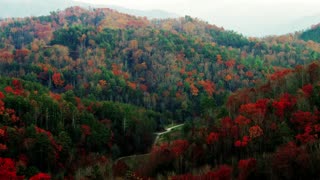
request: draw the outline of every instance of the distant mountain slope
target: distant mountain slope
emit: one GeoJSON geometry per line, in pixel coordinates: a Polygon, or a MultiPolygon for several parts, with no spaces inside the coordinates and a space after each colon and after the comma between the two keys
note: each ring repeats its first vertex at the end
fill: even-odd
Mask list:
{"type": "Polygon", "coordinates": [[[295,21],[291,23],[291,24],[294,29],[295,30],[299,31],[308,29],[310,27],[315,24],[319,23],[320,21],[320,14],[316,14],[312,16],[301,17],[303,18],[298,19],[295,21]]]}
{"type": "Polygon", "coordinates": [[[0,18],[15,17],[37,16],[42,15],[48,15],[51,11],[55,11],[59,9],[63,9],[67,7],[71,6],[75,4],[73,1],[59,0],[50,0],[46,1],[40,0],[1,0],[0,3],[0,18]]]}
{"type": "Polygon", "coordinates": [[[150,19],[157,18],[163,19],[170,18],[176,18],[180,17],[180,15],[173,13],[161,10],[156,9],[152,10],[141,10],[129,9],[117,6],[108,6],[111,8],[123,13],[131,14],[133,15],[146,17],[150,19]]]}
{"type": "Polygon", "coordinates": [[[77,5],[82,7],[107,8],[111,8],[120,12],[133,15],[138,16],[146,17],[151,19],[154,18],[159,18],[163,19],[170,18],[175,18],[179,17],[179,15],[161,10],[145,10],[147,11],[133,9],[129,9],[118,6],[100,5],[95,5],[83,3],[71,0],[68,1],[64,0],[51,0],[47,1],[39,0],[2,0],[0,3],[0,18],[15,17],[22,17],[33,16],[48,15],[50,12],[64,9],[68,7],[77,5]]]}
{"type": "Polygon", "coordinates": [[[300,38],[306,41],[311,40],[316,42],[320,42],[320,24],[316,24],[318,25],[314,25],[310,28],[312,29],[307,30],[302,33],[300,37],[302,37],[300,38]]]}

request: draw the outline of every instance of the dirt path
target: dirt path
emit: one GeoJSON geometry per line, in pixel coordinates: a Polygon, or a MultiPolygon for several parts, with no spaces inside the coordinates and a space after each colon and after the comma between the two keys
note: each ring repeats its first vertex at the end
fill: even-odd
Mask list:
{"type": "Polygon", "coordinates": [[[172,131],[171,130],[178,128],[184,125],[185,124],[181,124],[165,129],[165,131],[157,133],[155,133],[156,135],[156,137],[154,141],[153,146],[156,144],[157,144],[158,140],[159,140],[160,136],[168,133],[172,131]]]}
{"type": "MultiPolygon", "coordinates": [[[[156,143],[157,145],[158,139],[159,141],[160,136],[168,133],[172,131],[171,130],[178,128],[184,125],[185,124],[178,124],[180,125],[176,125],[172,127],[165,129],[165,131],[161,132],[155,133],[156,137],[152,145],[152,148],[156,143]]],[[[126,156],[120,157],[116,160],[114,161],[116,162],[129,158],[134,158],[142,156],[145,156],[149,154],[150,153],[145,153],[147,154],[138,154],[137,156],[137,154],[126,156]]]]}

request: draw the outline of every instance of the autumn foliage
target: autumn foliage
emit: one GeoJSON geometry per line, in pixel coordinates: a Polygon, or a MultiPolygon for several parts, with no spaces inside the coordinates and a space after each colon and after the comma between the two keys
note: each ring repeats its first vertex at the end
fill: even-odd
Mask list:
{"type": "Polygon", "coordinates": [[[51,178],[52,177],[48,174],[44,173],[39,173],[35,175],[31,177],[30,176],[30,180],[50,180],[51,178]]]}
{"type": "Polygon", "coordinates": [[[175,179],[315,179],[319,177],[320,160],[319,156],[320,114],[320,64],[316,60],[320,58],[319,24],[305,32],[260,38],[249,38],[190,16],[168,19],[148,19],[118,12],[108,8],[91,8],[71,7],[64,10],[52,12],[47,16],[18,18],[5,18],[0,21],[0,179],[151,179],[156,178],[175,179]],[[181,127],[158,136],[157,132],[164,130],[170,123],[185,124],[181,127]]]}
{"type": "Polygon", "coordinates": [[[19,179],[23,180],[24,178],[23,176],[19,176],[17,175],[17,171],[15,163],[12,159],[8,158],[4,158],[0,157],[0,179],[13,179],[17,180],[19,179]]]}
{"type": "Polygon", "coordinates": [[[52,75],[52,79],[55,86],[59,87],[63,86],[64,82],[62,79],[61,74],[59,73],[55,73],[52,75]]]}
{"type": "Polygon", "coordinates": [[[248,179],[248,176],[256,170],[257,163],[256,159],[252,158],[248,158],[250,159],[244,159],[239,161],[238,164],[239,174],[238,178],[239,180],[243,180],[248,179]]]}

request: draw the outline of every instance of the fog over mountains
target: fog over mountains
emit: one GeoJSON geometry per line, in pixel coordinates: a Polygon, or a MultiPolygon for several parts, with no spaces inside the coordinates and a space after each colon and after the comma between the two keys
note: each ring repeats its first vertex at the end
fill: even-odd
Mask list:
{"type": "Polygon", "coordinates": [[[1,18],[14,17],[37,16],[42,15],[48,15],[50,11],[55,11],[59,9],[63,9],[69,6],[75,5],[73,1],[59,0],[49,0],[45,1],[41,0],[1,0],[0,3],[0,16],[1,18]]]}
{"type": "Polygon", "coordinates": [[[147,11],[124,8],[119,6],[96,5],[78,2],[77,1],[55,0],[50,0],[46,1],[40,0],[2,0],[0,3],[0,18],[15,17],[37,16],[42,15],[48,15],[51,11],[55,11],[59,9],[62,10],[65,8],[72,6],[97,7],[98,8],[107,7],[121,12],[138,16],[145,16],[149,18],[174,18],[179,17],[179,15],[161,10],[145,10],[147,11]]]}
{"type": "MultiPolygon", "coordinates": [[[[307,16],[284,18],[287,15],[285,15],[276,19],[271,18],[275,15],[269,14],[263,15],[271,17],[265,17],[260,21],[255,20],[261,15],[254,15],[256,14],[249,15],[244,12],[236,15],[224,15],[226,14],[216,15],[216,11],[205,11],[202,15],[197,12],[199,11],[195,9],[186,11],[185,12],[194,17],[198,17],[212,24],[225,27],[225,29],[233,30],[243,34],[246,36],[256,36],[258,37],[270,35],[278,35],[290,33],[307,29],[312,25],[320,22],[320,14],[318,14],[307,16]]],[[[50,0],[46,1],[40,0],[0,0],[0,18],[13,17],[20,17],[31,16],[48,15],[51,11],[62,10],[70,6],[97,7],[106,7],[114,9],[121,12],[138,16],[145,16],[149,18],[174,18],[186,15],[181,13],[171,12],[159,9],[141,10],[126,7],[111,5],[90,4],[88,3],[72,0],[50,0]]],[[[291,11],[289,7],[288,11],[291,11]]],[[[230,7],[231,12],[232,7],[230,7]]],[[[285,13],[284,9],[283,13],[285,13]]]]}

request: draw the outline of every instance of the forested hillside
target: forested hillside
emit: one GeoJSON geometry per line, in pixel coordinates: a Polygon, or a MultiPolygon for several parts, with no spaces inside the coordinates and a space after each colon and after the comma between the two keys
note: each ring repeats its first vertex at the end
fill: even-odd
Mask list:
{"type": "Polygon", "coordinates": [[[301,38],[306,41],[310,41],[308,40],[314,41],[319,43],[320,41],[319,32],[320,34],[320,24],[319,24],[312,26],[311,29],[308,30],[303,32],[301,35],[301,38]]]}
{"type": "Polygon", "coordinates": [[[298,66],[294,69],[289,69],[277,72],[271,76],[265,84],[251,88],[245,88],[234,93],[227,100],[225,113],[221,118],[188,122],[183,130],[184,134],[181,138],[157,146],[152,149],[150,158],[135,171],[138,175],[147,176],[158,174],[158,177],[166,177],[173,173],[172,179],[284,179],[316,179],[319,175],[320,162],[319,155],[319,126],[320,121],[319,107],[320,87],[319,80],[320,66],[318,61],[305,66],[298,66]],[[164,175],[154,170],[160,170],[164,175]],[[147,169],[142,167],[153,167],[147,169]]]}
{"type": "Polygon", "coordinates": [[[32,176],[42,176],[50,179],[75,178],[102,179],[119,176],[164,178],[171,175],[173,179],[193,178],[191,174],[178,176],[179,174],[194,173],[194,178],[210,177],[247,179],[249,176],[253,178],[284,178],[303,177],[307,174],[309,178],[316,177],[319,160],[317,147],[319,94],[319,66],[320,48],[316,28],[300,33],[260,38],[247,38],[235,32],[221,28],[190,16],[176,19],[148,19],[120,13],[111,9],[85,9],[78,7],[73,7],[60,11],[53,12],[47,16],[5,19],[0,21],[0,132],[0,161],[10,164],[11,168],[1,170],[5,177],[28,178],[32,176]],[[173,123],[186,123],[179,132],[169,134],[158,146],[153,146],[156,132],[173,123]],[[148,153],[139,167],[134,168],[122,161],[116,161],[119,156],[148,153]],[[288,173],[281,176],[281,170],[284,166],[288,173]],[[239,160],[239,169],[235,168],[239,160]],[[291,151],[287,158],[286,151],[291,151]],[[310,172],[305,169],[310,166],[310,172]],[[301,158],[296,154],[303,154],[301,158]]]}

